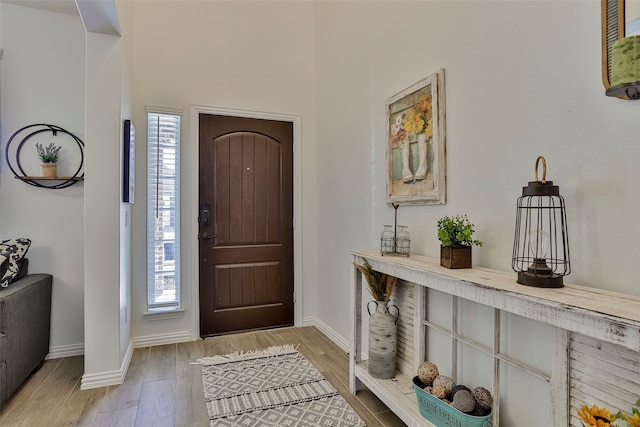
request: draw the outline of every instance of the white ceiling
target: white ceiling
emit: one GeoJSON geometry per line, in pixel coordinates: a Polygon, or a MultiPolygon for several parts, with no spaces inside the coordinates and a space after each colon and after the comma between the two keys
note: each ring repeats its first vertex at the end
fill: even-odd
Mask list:
{"type": "Polygon", "coordinates": [[[114,0],[6,0],[0,0],[0,2],[13,4],[54,12],[77,16],[81,17],[84,27],[87,32],[99,33],[120,36],[121,34],[120,26],[114,0]]]}
{"type": "Polygon", "coordinates": [[[9,3],[39,9],[71,15],[79,16],[78,9],[74,0],[0,0],[0,2],[9,3]]]}

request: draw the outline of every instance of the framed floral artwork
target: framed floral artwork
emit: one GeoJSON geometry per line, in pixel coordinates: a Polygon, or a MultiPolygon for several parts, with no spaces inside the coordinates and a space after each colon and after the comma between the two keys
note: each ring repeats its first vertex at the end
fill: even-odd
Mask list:
{"type": "Polygon", "coordinates": [[[444,68],[388,99],[386,103],[387,133],[387,203],[423,205],[446,203],[445,125],[444,68]]]}

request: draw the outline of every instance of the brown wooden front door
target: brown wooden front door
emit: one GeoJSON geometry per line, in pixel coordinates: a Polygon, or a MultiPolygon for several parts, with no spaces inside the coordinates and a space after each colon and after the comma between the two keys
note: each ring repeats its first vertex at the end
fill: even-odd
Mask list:
{"type": "Polygon", "coordinates": [[[199,243],[200,335],[205,336],[240,331],[293,325],[294,282],[293,263],[293,125],[289,122],[200,114],[199,119],[199,243]]]}

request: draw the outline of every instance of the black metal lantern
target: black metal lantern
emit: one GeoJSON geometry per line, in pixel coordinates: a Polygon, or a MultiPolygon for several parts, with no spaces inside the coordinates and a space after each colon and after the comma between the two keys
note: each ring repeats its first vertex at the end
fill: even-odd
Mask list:
{"type": "Polygon", "coordinates": [[[548,288],[558,288],[563,287],[563,277],[570,273],[570,265],[566,214],[564,200],[560,195],[558,186],[554,186],[552,181],[546,181],[546,160],[540,155],[535,162],[535,181],[529,182],[527,187],[523,187],[522,197],[518,198],[516,224],[512,263],[513,270],[518,273],[517,283],[529,286],[548,288]],[[538,180],[538,168],[541,160],[543,168],[543,176],[541,181],[538,180]]]}

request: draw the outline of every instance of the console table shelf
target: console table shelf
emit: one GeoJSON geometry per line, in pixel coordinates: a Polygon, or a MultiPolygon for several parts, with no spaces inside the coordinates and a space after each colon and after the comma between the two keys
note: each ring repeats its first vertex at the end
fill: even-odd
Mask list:
{"type": "MultiPolygon", "coordinates": [[[[439,265],[439,260],[417,255],[408,257],[382,256],[379,250],[355,250],[350,252],[355,263],[362,265],[365,258],[375,270],[395,276],[415,286],[413,322],[414,351],[412,372],[402,372],[393,380],[380,380],[370,377],[362,357],[362,277],[356,268],[352,268],[350,293],[351,297],[350,390],[355,393],[363,383],[406,423],[411,426],[432,426],[429,422],[420,416],[412,385],[413,372],[424,359],[426,321],[423,304],[425,292],[430,289],[492,308],[498,313],[502,311],[554,326],[556,331],[552,372],[547,378],[551,388],[551,425],[569,426],[572,389],[570,374],[569,348],[575,333],[621,347],[621,351],[630,352],[632,360],[640,350],[640,297],[566,283],[564,288],[552,289],[528,287],[516,283],[516,273],[477,267],[469,269],[447,269],[439,265]]],[[[501,362],[499,349],[494,349],[495,364],[501,362]]],[[[495,410],[494,424],[499,416],[499,406],[495,410]]],[[[640,375],[631,367],[632,377],[640,375]]],[[[494,392],[499,392],[494,379],[494,392]]],[[[452,339],[457,339],[453,330],[452,339]]]]}
{"type": "MultiPolygon", "coordinates": [[[[69,187],[85,179],[82,172],[84,161],[84,144],[82,140],[72,133],[56,125],[46,124],[33,124],[21,128],[12,135],[7,142],[5,149],[5,157],[8,167],[13,173],[16,179],[35,187],[54,189],[61,189],[69,187]],[[59,136],[64,140],[72,139],[73,143],[66,141],[62,144],[58,145],[58,149],[63,146],[70,148],[77,146],[79,158],[77,162],[78,166],[75,172],[72,176],[57,176],[53,177],[35,176],[29,175],[22,166],[21,159],[24,155],[23,149],[27,143],[35,145],[38,149],[38,141],[47,144],[41,140],[51,131],[51,136],[47,136],[46,141],[54,144],[47,138],[54,138],[59,136]]],[[[73,157],[71,157],[71,162],[74,162],[73,157]]]]}
{"type": "Polygon", "coordinates": [[[394,379],[378,379],[371,376],[368,372],[368,361],[363,361],[356,364],[355,369],[355,375],[370,391],[376,395],[400,418],[410,427],[421,427],[426,426],[430,427],[434,426],[422,417],[419,411],[411,377],[410,377],[399,372],[394,379]]]}

